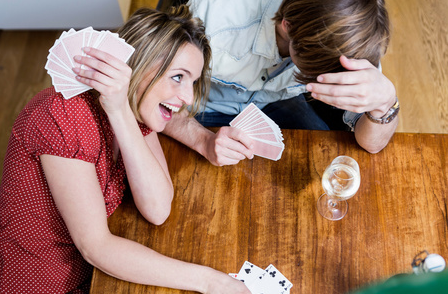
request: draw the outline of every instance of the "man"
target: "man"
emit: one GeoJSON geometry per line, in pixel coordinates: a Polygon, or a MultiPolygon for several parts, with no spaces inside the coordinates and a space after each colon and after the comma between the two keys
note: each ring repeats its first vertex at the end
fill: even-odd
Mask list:
{"type": "Polygon", "coordinates": [[[394,86],[379,70],[380,58],[385,52],[389,39],[389,21],[383,0],[269,0],[190,0],[189,4],[194,14],[205,22],[207,34],[210,38],[213,56],[212,67],[212,85],[205,112],[193,118],[181,113],[167,127],[165,133],[197,151],[215,165],[235,164],[246,158],[253,158],[252,139],[241,131],[227,126],[230,121],[252,101],[282,128],[321,129],[340,129],[345,126],[353,131],[358,144],[368,152],[377,153],[385,147],[394,133],[398,122],[397,115],[399,108],[394,86]],[[210,131],[200,124],[207,126],[223,126],[216,134],[210,131]],[[305,99],[310,95],[313,99],[305,99]]]}

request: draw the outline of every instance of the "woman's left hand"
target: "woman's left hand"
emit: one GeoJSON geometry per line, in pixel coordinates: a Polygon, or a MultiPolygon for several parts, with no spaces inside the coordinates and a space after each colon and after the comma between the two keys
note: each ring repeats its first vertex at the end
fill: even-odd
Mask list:
{"type": "Polygon", "coordinates": [[[101,94],[100,98],[100,102],[103,108],[106,112],[109,115],[119,111],[123,111],[128,104],[128,91],[130,79],[132,72],[131,68],[127,64],[115,57],[103,51],[93,48],[85,47],[84,51],[88,56],[75,56],[75,61],[88,67],[84,69],[77,67],[72,70],[77,74],[77,80],[95,89],[101,94]]]}
{"type": "Polygon", "coordinates": [[[340,61],[343,67],[349,71],[323,74],[317,77],[318,83],[309,83],[306,88],[314,98],[332,106],[342,109],[357,113],[369,112],[376,117],[382,117],[395,102],[395,88],[391,81],[386,77],[373,65],[368,61],[364,59],[349,59],[345,56],[341,56],[340,61]]]}

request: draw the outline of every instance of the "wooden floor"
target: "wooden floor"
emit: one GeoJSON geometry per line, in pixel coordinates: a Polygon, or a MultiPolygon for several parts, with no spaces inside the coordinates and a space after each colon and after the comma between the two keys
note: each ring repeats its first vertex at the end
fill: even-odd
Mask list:
{"type": "MultiPolygon", "coordinates": [[[[400,121],[398,128],[398,132],[437,133],[448,133],[448,0],[387,0],[391,20],[393,25],[391,45],[385,57],[382,61],[383,71],[395,84],[401,104],[400,121]]],[[[0,31],[0,161],[2,163],[12,125],[19,112],[24,106],[38,91],[51,85],[51,81],[44,68],[49,48],[53,45],[55,39],[60,35],[61,31],[0,31]]],[[[156,7],[157,0],[132,0],[130,12],[142,6],[156,7]]]]}
{"type": "Polygon", "coordinates": [[[401,104],[400,122],[397,131],[404,132],[431,133],[448,133],[448,0],[387,0],[389,12],[393,27],[391,44],[385,57],[382,61],[384,74],[395,84],[401,104]]]}

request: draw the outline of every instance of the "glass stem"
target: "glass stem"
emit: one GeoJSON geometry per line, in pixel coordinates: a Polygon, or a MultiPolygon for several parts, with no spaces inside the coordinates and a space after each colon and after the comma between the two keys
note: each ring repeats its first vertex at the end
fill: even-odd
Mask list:
{"type": "Polygon", "coordinates": [[[337,204],[337,201],[333,200],[335,199],[330,199],[328,202],[328,203],[331,209],[332,207],[333,209],[336,208],[337,204]]]}

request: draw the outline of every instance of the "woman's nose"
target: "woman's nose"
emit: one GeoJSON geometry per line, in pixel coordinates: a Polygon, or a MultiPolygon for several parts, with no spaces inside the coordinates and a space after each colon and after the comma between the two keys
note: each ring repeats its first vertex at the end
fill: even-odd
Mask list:
{"type": "Polygon", "coordinates": [[[192,85],[186,89],[185,90],[183,94],[181,99],[184,103],[188,105],[192,105],[193,104],[194,96],[194,86],[192,85]]]}

